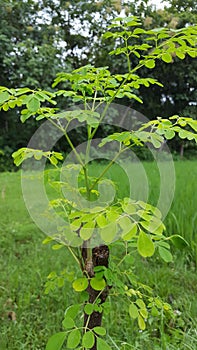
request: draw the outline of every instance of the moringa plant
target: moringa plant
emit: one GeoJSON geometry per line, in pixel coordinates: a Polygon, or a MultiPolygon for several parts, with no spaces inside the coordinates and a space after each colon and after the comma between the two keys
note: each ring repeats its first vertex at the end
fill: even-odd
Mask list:
{"type": "MultiPolygon", "coordinates": [[[[22,172],[22,185],[25,202],[33,219],[47,235],[44,243],[57,241],[53,249],[65,248],[71,253],[78,267],[77,276],[70,275],[65,269],[60,277],[54,271],[49,275],[46,285],[46,293],[54,289],[54,285],[62,286],[66,280],[71,281],[74,291],[81,294],[81,302],[70,306],[66,309],[63,324],[63,330],[50,338],[46,346],[46,350],[75,349],[109,350],[113,349],[104,338],[107,331],[102,322],[103,313],[109,308],[108,298],[116,298],[118,303],[125,305],[131,320],[137,320],[140,330],[145,330],[150,318],[165,314],[173,315],[171,306],[159,298],[150,287],[143,284],[135,275],[132,266],[137,251],[144,260],[157,252],[165,262],[171,262],[170,241],[176,245],[187,244],[179,235],[167,237],[161,211],[149,203],[137,194],[132,197],[132,190],[125,196],[118,195],[117,184],[109,178],[108,173],[119,160],[129,177],[128,163],[136,162],[135,149],[147,147],[157,161],[163,146],[165,157],[163,163],[168,164],[170,155],[165,152],[165,142],[178,135],[181,139],[196,140],[197,121],[189,117],[172,116],[168,120],[160,117],[150,121],[141,117],[140,113],[116,104],[119,99],[142,102],[138,92],[140,86],[163,85],[152,77],[140,77],[141,68],[146,67],[153,70],[158,59],[173,65],[174,59],[184,59],[186,54],[196,58],[196,40],[197,28],[193,26],[176,30],[161,28],[153,30],[145,30],[140,27],[140,20],[136,17],[114,19],[108,30],[102,37],[106,40],[114,40],[114,49],[109,55],[124,55],[126,60],[127,72],[112,74],[108,67],[95,67],[90,64],[68,73],[58,73],[53,85],[54,91],[34,90],[25,87],[14,89],[0,86],[0,106],[4,111],[17,106],[20,110],[20,118],[22,123],[31,118],[44,121],[31,140],[27,148],[22,148],[13,153],[14,163],[18,166],[24,162],[22,172]],[[55,151],[55,144],[61,137],[66,139],[66,154],[55,151]],[[105,158],[101,172],[93,175],[91,165],[94,160],[98,163],[101,158],[105,158]],[[76,132],[81,126],[87,141],[77,145],[76,132]],[[98,137],[106,128],[109,132],[103,138],[98,137]],[[46,184],[52,186],[54,190],[52,196],[46,184]],[[64,99],[70,108],[62,108],[64,99]],[[52,165],[46,167],[46,161],[52,165]]],[[[167,176],[171,174],[167,166],[167,176]]],[[[137,190],[144,186],[142,182],[137,190]]]]}

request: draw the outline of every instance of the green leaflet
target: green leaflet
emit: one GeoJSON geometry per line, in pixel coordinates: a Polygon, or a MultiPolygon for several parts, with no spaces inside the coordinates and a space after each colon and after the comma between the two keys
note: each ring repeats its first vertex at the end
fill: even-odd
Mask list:
{"type": "Polygon", "coordinates": [[[76,305],[72,305],[67,308],[65,312],[65,317],[72,317],[70,318],[75,319],[80,309],[81,305],[79,304],[74,304],[76,305]]]}
{"type": "Polygon", "coordinates": [[[132,239],[136,234],[138,229],[137,223],[132,223],[132,224],[128,232],[125,233],[125,232],[122,233],[122,237],[124,241],[128,241],[132,239]]]}
{"type": "MultiPolygon", "coordinates": [[[[75,329],[71,331],[68,336],[67,343],[67,348],[72,349],[76,349],[76,348],[79,344],[81,340],[81,334],[79,330],[77,329],[75,329]]],[[[53,350],[55,350],[54,348],[53,350]]]]}
{"type": "Polygon", "coordinates": [[[103,290],[105,288],[106,284],[105,280],[103,279],[105,278],[99,279],[98,279],[94,277],[90,280],[90,284],[92,288],[98,291],[103,290]]]}
{"type": "Polygon", "coordinates": [[[169,129],[170,130],[166,130],[165,133],[165,138],[168,140],[172,139],[173,137],[174,139],[175,133],[173,130],[169,129]]]}
{"type": "Polygon", "coordinates": [[[96,221],[99,227],[102,227],[100,228],[104,227],[109,224],[108,220],[106,219],[105,215],[101,214],[98,216],[97,215],[96,221]]]}
{"type": "Polygon", "coordinates": [[[123,232],[123,233],[127,233],[132,227],[132,223],[133,224],[128,216],[121,216],[119,220],[118,219],[118,224],[119,224],[123,232]]]}
{"type": "Polygon", "coordinates": [[[106,329],[104,327],[98,326],[97,327],[93,327],[95,328],[93,329],[95,333],[101,336],[107,335],[106,334],[106,329]]]}
{"type": "Polygon", "coordinates": [[[139,314],[138,317],[138,323],[139,327],[141,330],[145,330],[146,326],[145,322],[143,317],[139,314]]]}
{"type": "Polygon", "coordinates": [[[160,220],[154,217],[152,217],[150,216],[151,221],[140,221],[140,225],[147,230],[147,231],[152,233],[156,235],[162,235],[164,228],[164,226],[160,220]]]}
{"type": "Polygon", "coordinates": [[[100,235],[102,239],[105,243],[111,243],[114,239],[116,235],[117,231],[117,225],[116,223],[112,223],[100,229],[100,235]]]}
{"type": "Polygon", "coordinates": [[[82,340],[82,344],[85,348],[89,349],[92,348],[95,342],[95,337],[92,331],[90,331],[86,332],[83,336],[82,340]]]}
{"type": "Polygon", "coordinates": [[[151,59],[147,61],[146,60],[145,65],[146,67],[151,69],[155,67],[155,60],[151,59]]]}
{"type": "Polygon", "coordinates": [[[162,58],[163,61],[167,63],[171,63],[172,61],[172,57],[170,53],[163,53],[161,58],[162,58]]]}
{"type": "Polygon", "coordinates": [[[197,120],[195,120],[188,122],[188,123],[192,129],[194,129],[197,133],[197,120]]]}
{"type": "Polygon", "coordinates": [[[10,96],[10,94],[6,91],[2,92],[0,94],[0,104],[2,104],[9,100],[10,96]]]}
{"type": "Polygon", "coordinates": [[[94,311],[94,304],[88,303],[86,305],[85,303],[84,310],[84,311],[87,315],[91,315],[94,311]]]}
{"type": "Polygon", "coordinates": [[[84,277],[85,278],[79,278],[74,281],[72,285],[74,290],[78,292],[84,291],[88,286],[88,279],[84,277]]]}
{"type": "Polygon", "coordinates": [[[84,240],[89,240],[87,239],[91,238],[92,235],[94,231],[95,226],[95,222],[93,221],[89,221],[91,222],[88,222],[84,225],[83,226],[80,230],[80,237],[84,240]]]}
{"type": "Polygon", "coordinates": [[[40,107],[40,102],[38,98],[33,95],[31,99],[27,102],[27,107],[30,112],[37,112],[37,111],[40,107]]]}
{"type": "Polygon", "coordinates": [[[66,329],[72,329],[75,325],[75,324],[72,318],[68,316],[66,317],[65,317],[62,323],[63,327],[66,329]]]}
{"type": "Polygon", "coordinates": [[[60,244],[56,244],[52,246],[53,251],[54,250],[58,250],[64,247],[64,245],[60,244]]]}
{"type": "Polygon", "coordinates": [[[136,319],[137,318],[139,314],[137,306],[133,303],[132,302],[129,306],[129,314],[131,318],[136,319]]]}
{"type": "Polygon", "coordinates": [[[155,248],[154,244],[149,235],[145,233],[142,231],[140,231],[140,232],[137,243],[137,248],[140,255],[144,257],[150,257],[154,254],[155,248]]]}
{"type": "Polygon", "coordinates": [[[60,332],[55,334],[51,337],[50,337],[48,341],[46,346],[46,350],[59,350],[61,349],[64,342],[67,336],[67,333],[65,332],[60,332]]]}
{"type": "Polygon", "coordinates": [[[143,300],[142,299],[138,299],[137,298],[136,303],[140,309],[146,309],[146,306],[143,300]]]}

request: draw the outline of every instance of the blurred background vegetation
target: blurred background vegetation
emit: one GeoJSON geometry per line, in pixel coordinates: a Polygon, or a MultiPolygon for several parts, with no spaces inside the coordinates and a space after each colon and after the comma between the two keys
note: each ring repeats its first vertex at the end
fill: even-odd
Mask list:
{"type": "MultiPolygon", "coordinates": [[[[67,1],[63,0],[0,0],[0,84],[12,88],[27,86],[33,88],[50,89],[57,72],[64,71],[70,71],[83,65],[90,63],[96,66],[109,66],[112,73],[123,72],[127,68],[123,56],[112,57],[107,53],[114,49],[112,40],[104,41],[101,37],[112,19],[123,14],[130,15],[136,15],[140,17],[144,28],[149,29],[156,27],[166,27],[175,29],[197,23],[197,0],[173,0],[167,1],[168,6],[163,9],[158,9],[147,0],[137,2],[133,1],[109,0],[98,1],[80,0],[67,1]]],[[[137,110],[152,120],[157,116],[168,117],[174,114],[196,118],[195,109],[196,111],[197,61],[188,56],[183,60],[178,60],[174,56],[173,63],[167,64],[162,61],[157,63],[156,67],[152,70],[144,67],[139,73],[143,76],[151,76],[163,83],[164,88],[153,86],[146,90],[145,86],[136,92],[144,101],[143,105],[131,100],[123,99],[121,103],[137,110]]],[[[36,129],[36,122],[32,119],[27,121],[24,126],[20,122],[16,110],[6,112],[0,111],[0,171],[9,170],[15,170],[11,157],[12,152],[19,148],[27,145],[29,139],[36,129]]],[[[175,156],[190,158],[196,156],[197,152],[194,143],[176,139],[170,142],[171,149],[175,156]]],[[[77,136],[80,143],[83,139],[83,130],[79,130],[77,136]]],[[[69,108],[69,102],[66,106],[62,104],[62,108],[69,108]]],[[[135,58],[130,64],[135,66],[135,58]]],[[[146,152],[142,157],[146,159],[146,152]]]]}

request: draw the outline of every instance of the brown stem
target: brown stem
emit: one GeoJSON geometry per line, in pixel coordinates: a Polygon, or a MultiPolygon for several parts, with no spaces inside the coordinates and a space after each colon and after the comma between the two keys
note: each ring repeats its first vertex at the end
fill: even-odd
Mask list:
{"type": "MultiPolygon", "coordinates": [[[[109,257],[109,250],[108,246],[104,245],[102,245],[92,249],[92,254],[91,261],[87,261],[87,248],[83,247],[82,250],[82,255],[84,260],[85,268],[85,273],[89,275],[89,277],[93,277],[94,275],[94,267],[99,266],[103,266],[108,267],[109,257]]],[[[85,313],[84,314],[84,327],[90,329],[92,329],[97,326],[101,326],[102,322],[102,312],[100,312],[94,311],[90,316],[85,313]]],[[[104,303],[108,295],[108,291],[109,287],[107,285],[103,292],[97,291],[92,288],[89,283],[87,290],[87,291],[89,295],[89,299],[88,302],[92,304],[97,300],[97,297],[100,301],[99,304],[100,304],[104,303]]],[[[95,343],[91,350],[97,350],[97,345],[95,340],[95,343]]]]}

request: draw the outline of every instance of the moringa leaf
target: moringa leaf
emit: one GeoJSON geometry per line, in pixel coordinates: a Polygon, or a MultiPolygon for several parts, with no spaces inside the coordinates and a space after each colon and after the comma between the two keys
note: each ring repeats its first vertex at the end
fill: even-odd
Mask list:
{"type": "MultiPolygon", "coordinates": [[[[79,345],[81,338],[81,334],[79,330],[80,329],[75,329],[71,331],[68,336],[67,343],[67,348],[72,349],[77,349],[75,348],[79,345]]],[[[54,348],[53,350],[55,350],[54,348]]]]}
{"type": "Polygon", "coordinates": [[[131,303],[129,306],[129,313],[130,317],[134,319],[138,318],[139,312],[138,308],[137,307],[134,303],[131,303]]]}
{"type": "Polygon", "coordinates": [[[78,292],[84,291],[88,286],[88,279],[84,277],[83,278],[79,278],[74,281],[72,285],[74,290],[78,292]]]}
{"type": "Polygon", "coordinates": [[[40,102],[37,97],[33,96],[27,103],[27,107],[30,112],[37,112],[37,111],[40,107],[40,102]]]}
{"type": "Polygon", "coordinates": [[[99,291],[104,289],[106,285],[106,283],[104,279],[105,278],[99,279],[98,279],[94,277],[90,280],[90,284],[93,289],[99,291]]]}
{"type": "Polygon", "coordinates": [[[153,59],[151,59],[145,62],[145,66],[150,69],[154,68],[155,66],[155,60],[153,59]]]}
{"type": "Polygon", "coordinates": [[[83,335],[82,342],[83,347],[88,349],[92,348],[95,342],[95,337],[92,331],[88,331],[83,335]]]}
{"type": "Polygon", "coordinates": [[[51,337],[50,337],[48,341],[46,346],[46,350],[59,350],[61,349],[64,342],[67,336],[67,333],[65,332],[60,332],[55,334],[51,337]]]}
{"type": "Polygon", "coordinates": [[[154,254],[155,248],[154,244],[149,235],[148,235],[142,231],[140,231],[140,232],[137,243],[137,248],[140,255],[144,257],[150,257],[154,254]]]}
{"type": "Polygon", "coordinates": [[[104,336],[106,333],[106,329],[105,328],[100,326],[97,326],[93,328],[94,332],[99,335],[104,336]]]}
{"type": "Polygon", "coordinates": [[[72,318],[68,316],[66,317],[65,317],[62,323],[63,327],[66,329],[71,329],[76,326],[75,325],[75,324],[72,318]]]}
{"type": "Polygon", "coordinates": [[[138,319],[138,323],[139,327],[141,330],[145,330],[146,326],[145,322],[143,317],[139,314],[138,319]]]}

